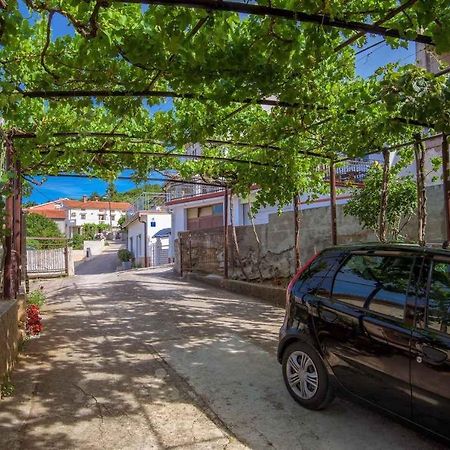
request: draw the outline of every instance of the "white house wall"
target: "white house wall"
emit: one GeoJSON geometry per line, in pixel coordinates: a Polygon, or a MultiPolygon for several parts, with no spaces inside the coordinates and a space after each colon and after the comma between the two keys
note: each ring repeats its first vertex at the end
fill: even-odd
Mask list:
{"type": "Polygon", "coordinates": [[[157,241],[152,237],[159,231],[166,228],[171,228],[172,221],[171,214],[163,214],[141,213],[141,222],[137,219],[132,222],[126,227],[127,233],[127,247],[133,254],[138,264],[144,264],[145,252],[145,233],[144,222],[146,222],[147,238],[147,256],[150,256],[150,247],[151,243],[157,241]],[[151,226],[153,221],[156,226],[151,226]]]}

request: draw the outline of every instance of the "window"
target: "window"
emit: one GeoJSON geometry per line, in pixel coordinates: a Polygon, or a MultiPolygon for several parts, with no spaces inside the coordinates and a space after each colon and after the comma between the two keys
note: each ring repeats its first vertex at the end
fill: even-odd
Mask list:
{"type": "Polygon", "coordinates": [[[314,291],[314,294],[323,297],[329,297],[330,293],[331,277],[332,269],[335,265],[341,254],[336,252],[324,252],[314,261],[295,284],[292,291],[295,296],[300,297],[306,293],[314,291]]]}
{"type": "Polygon", "coordinates": [[[106,217],[104,214],[99,214],[98,217],[100,221],[104,221],[106,217]]]}
{"type": "Polygon", "coordinates": [[[115,219],[115,214],[112,214],[110,217],[113,222],[115,219]]]}
{"type": "Polygon", "coordinates": [[[71,212],[71,217],[74,218],[76,217],[76,212],[71,212]]]}
{"type": "Polygon", "coordinates": [[[222,216],[223,214],[223,203],[219,204],[212,205],[212,215],[218,215],[222,216]]]}
{"type": "Polygon", "coordinates": [[[445,333],[450,334],[449,326],[450,324],[450,262],[445,262],[435,261],[433,265],[429,294],[427,318],[427,324],[429,328],[445,333]]]}
{"type": "Polygon", "coordinates": [[[368,305],[369,310],[403,320],[407,291],[414,259],[406,257],[368,255],[353,255],[341,268],[336,276],[333,288],[333,297],[338,300],[361,308],[368,305]]]}
{"type": "Polygon", "coordinates": [[[80,216],[81,219],[84,220],[86,219],[86,213],[81,213],[80,216]]]}

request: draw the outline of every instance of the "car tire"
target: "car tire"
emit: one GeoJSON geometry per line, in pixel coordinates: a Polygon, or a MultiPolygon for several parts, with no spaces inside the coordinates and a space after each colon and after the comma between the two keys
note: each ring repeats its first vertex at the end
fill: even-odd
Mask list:
{"type": "Polygon", "coordinates": [[[287,388],[292,397],[301,405],[306,408],[314,410],[324,409],[334,398],[334,391],[331,385],[327,371],[320,355],[311,345],[298,341],[288,346],[283,353],[282,364],[283,377],[287,388]]]}

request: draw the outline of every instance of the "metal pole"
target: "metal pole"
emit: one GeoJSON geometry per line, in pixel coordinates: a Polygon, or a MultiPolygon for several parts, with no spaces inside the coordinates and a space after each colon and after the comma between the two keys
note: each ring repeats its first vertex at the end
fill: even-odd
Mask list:
{"type": "Polygon", "coordinates": [[[225,188],[224,195],[224,252],[224,278],[228,280],[229,274],[229,258],[228,231],[228,220],[229,222],[228,213],[228,197],[229,193],[228,188],[225,188]]]}
{"type": "Polygon", "coordinates": [[[336,197],[336,176],[335,163],[331,161],[330,166],[330,195],[331,217],[331,227],[332,245],[337,245],[337,228],[336,197]]]}
{"type": "Polygon", "coordinates": [[[388,200],[389,187],[390,163],[390,154],[388,150],[384,149],[383,152],[383,157],[384,161],[383,168],[383,173],[380,204],[379,223],[379,238],[381,242],[386,242],[386,236],[387,232],[386,225],[387,212],[388,200]]]}
{"type": "Polygon", "coordinates": [[[446,239],[447,245],[450,244],[450,165],[449,148],[448,137],[444,132],[442,139],[442,165],[443,177],[444,199],[444,208],[446,228],[446,239]]]}
{"type": "Polygon", "coordinates": [[[109,204],[109,217],[110,227],[111,239],[112,237],[112,225],[111,208],[111,202],[110,198],[108,202],[109,204]]]}
{"type": "Polygon", "coordinates": [[[293,200],[294,214],[294,226],[295,230],[294,234],[295,236],[294,240],[295,260],[295,267],[296,271],[301,267],[300,248],[300,214],[299,212],[301,207],[300,198],[300,194],[295,195],[293,200]]]}

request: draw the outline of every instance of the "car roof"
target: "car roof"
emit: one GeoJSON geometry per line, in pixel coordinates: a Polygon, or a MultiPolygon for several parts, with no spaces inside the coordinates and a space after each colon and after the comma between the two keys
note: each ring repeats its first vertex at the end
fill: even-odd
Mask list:
{"type": "Polygon", "coordinates": [[[368,251],[394,251],[409,252],[419,254],[424,254],[445,256],[450,257],[450,249],[444,249],[440,247],[435,247],[428,245],[424,247],[417,245],[419,244],[401,243],[384,244],[377,242],[372,243],[365,243],[342,245],[338,245],[334,247],[329,247],[323,250],[326,251],[339,251],[346,252],[367,250],[368,251]]]}

